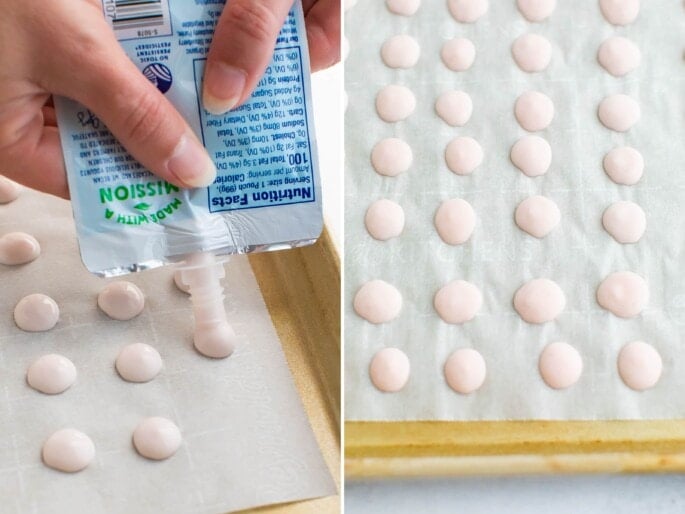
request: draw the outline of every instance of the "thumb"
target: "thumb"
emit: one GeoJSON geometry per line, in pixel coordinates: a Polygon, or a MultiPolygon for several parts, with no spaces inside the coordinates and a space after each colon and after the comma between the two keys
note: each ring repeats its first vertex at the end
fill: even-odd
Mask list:
{"type": "Polygon", "coordinates": [[[173,106],[141,72],[132,62],[117,43],[107,48],[106,59],[99,59],[97,63],[87,63],[79,68],[81,76],[65,85],[66,95],[80,102],[96,114],[113,134],[136,159],[151,172],[168,181],[182,187],[205,187],[212,183],[216,176],[216,168],[208,153],[183,118],[173,106]]]}
{"type": "Polygon", "coordinates": [[[294,0],[231,0],[226,6],[218,23],[208,57],[204,79],[203,101],[205,109],[214,114],[222,114],[246,100],[253,91],[264,72],[272,57],[277,38],[294,0]]]}

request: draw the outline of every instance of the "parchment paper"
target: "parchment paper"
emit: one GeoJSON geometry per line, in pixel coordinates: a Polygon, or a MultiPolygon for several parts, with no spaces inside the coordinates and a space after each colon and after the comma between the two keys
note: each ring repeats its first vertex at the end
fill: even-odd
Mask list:
{"type": "Polygon", "coordinates": [[[550,20],[531,25],[517,12],[515,0],[491,0],[489,13],[475,24],[458,24],[450,15],[445,0],[424,0],[415,17],[392,16],[381,0],[360,2],[345,15],[351,50],[346,65],[346,89],[349,95],[346,125],[346,416],[349,420],[412,420],[669,418],[685,416],[685,255],[685,219],[682,206],[685,195],[685,39],[685,8],[680,0],[644,0],[637,22],[627,27],[612,27],[602,17],[596,0],[560,1],[550,20]],[[525,133],[514,119],[513,106],[518,94],[535,88],[551,96],[557,112],[551,127],[540,134],[552,144],[553,162],[548,175],[531,180],[514,168],[509,159],[510,146],[525,133]],[[595,291],[602,278],[618,270],[631,270],[647,278],[652,298],[642,316],[629,320],[618,319],[596,305],[595,291]],[[522,283],[539,276],[557,280],[567,297],[567,307],[557,321],[539,326],[525,324],[512,308],[513,294],[522,283]],[[663,376],[654,389],[639,393],[626,388],[615,369],[618,351],[627,342],[640,339],[654,345],[664,360],[663,376]],[[476,283],[484,293],[484,307],[474,321],[458,326],[443,323],[433,310],[433,296],[441,286],[458,277],[476,283]],[[577,347],[584,360],[584,373],[576,385],[562,392],[546,388],[537,371],[538,354],[546,344],[562,339],[577,347]],[[378,278],[392,283],[403,293],[404,305],[401,316],[391,323],[375,326],[359,318],[352,309],[352,296],[364,282],[378,278]],[[433,226],[434,213],[442,200],[458,197],[471,202],[479,219],[471,241],[455,248],[442,243],[433,226]],[[489,374],[481,390],[461,397],[448,387],[441,372],[447,356],[460,347],[474,347],[483,354],[489,374]],[[648,217],[647,233],[637,245],[619,245],[602,229],[601,216],[605,208],[618,199],[633,200],[642,206],[648,217]],[[517,204],[531,194],[544,194],[560,205],[562,224],[544,240],[537,240],[517,230],[512,217],[517,204]],[[374,353],[385,346],[399,347],[409,356],[413,372],[405,389],[395,394],[382,394],[370,384],[367,368],[374,353]],[[601,42],[615,33],[632,39],[642,49],[643,65],[622,79],[613,78],[596,63],[596,52],[601,42]],[[406,229],[399,238],[386,242],[373,241],[364,228],[363,216],[371,201],[383,197],[398,201],[406,211],[406,229]],[[623,144],[634,145],[643,155],[647,164],[643,181],[632,187],[615,185],[604,173],[601,160],[608,149],[623,144]],[[409,171],[395,178],[381,177],[373,171],[369,157],[375,142],[389,136],[401,137],[413,147],[415,163],[409,171]],[[598,122],[596,109],[603,96],[623,92],[633,96],[642,107],[642,120],[626,134],[613,133],[598,122]],[[553,45],[552,65],[544,72],[530,75],[516,68],[509,49],[515,38],[528,31],[545,35],[553,45]],[[417,96],[417,111],[406,120],[395,124],[384,123],[375,114],[374,99],[380,88],[393,83],[408,85],[417,96]],[[445,165],[444,148],[457,135],[471,135],[483,145],[485,161],[470,177],[455,176],[445,165]],[[392,71],[380,59],[380,45],[391,35],[407,33],[419,39],[422,55],[416,68],[392,71]],[[451,128],[434,114],[434,103],[440,92],[459,88],[471,94],[475,112],[464,128],[451,128]],[[461,35],[472,39],[478,52],[471,70],[457,74],[444,67],[438,54],[445,40],[461,35]]]}
{"type": "Polygon", "coordinates": [[[96,297],[106,282],[88,273],[80,262],[69,203],[27,190],[16,202],[0,207],[0,234],[18,230],[33,234],[43,246],[40,259],[20,267],[0,266],[0,506],[2,513],[221,513],[250,507],[329,495],[336,491],[308,423],[275,332],[246,257],[236,257],[227,265],[226,304],[229,320],[245,341],[227,360],[206,359],[192,349],[192,316],[188,297],[173,286],[172,269],[160,269],[127,276],[147,295],[144,313],[128,323],[111,320],[96,307],[96,297]],[[71,476],[48,469],[40,461],[41,444],[53,432],[68,426],[87,432],[96,445],[96,460],[84,471],[71,476]],[[151,462],[137,455],[131,444],[132,432],[139,421],[148,416],[167,416],[180,427],[185,441],[177,454],[165,462],[151,462]],[[26,367],[40,355],[57,352],[71,359],[78,369],[78,381],[62,395],[47,397],[29,388],[25,382],[26,367]],[[158,349],[165,365],[160,375],[148,384],[129,384],[118,377],[113,362],[123,345],[143,341],[158,349]],[[52,331],[35,334],[24,333],[13,324],[12,309],[23,296],[41,292],[55,299],[61,310],[60,321],[52,331]]]}

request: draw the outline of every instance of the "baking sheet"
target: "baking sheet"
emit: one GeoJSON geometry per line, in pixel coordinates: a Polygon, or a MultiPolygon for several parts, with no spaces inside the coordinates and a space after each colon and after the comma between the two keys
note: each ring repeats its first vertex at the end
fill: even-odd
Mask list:
{"type": "Polygon", "coordinates": [[[682,203],[685,198],[685,125],[684,6],[679,0],[644,1],[637,22],[627,27],[613,27],[603,20],[596,0],[559,2],[549,21],[531,25],[518,13],[514,0],[491,2],[489,13],[475,24],[458,24],[449,14],[446,0],[424,1],[414,18],[392,15],[381,1],[360,2],[345,15],[350,52],[346,65],[346,89],[350,101],[346,116],[346,347],[345,351],[346,420],[648,419],[685,417],[685,349],[681,343],[685,324],[685,276],[682,271],[685,228],[682,203]],[[551,97],[557,110],[551,127],[540,134],[552,144],[553,162],[547,175],[532,180],[516,170],[508,158],[511,145],[525,133],[512,115],[516,96],[529,89],[538,89],[551,97]],[[601,309],[595,302],[595,289],[606,275],[619,270],[635,271],[648,279],[651,296],[648,307],[638,319],[621,320],[601,309]],[[511,305],[514,292],[524,281],[545,276],[558,282],[566,295],[568,306],[556,322],[533,327],[521,321],[511,305]],[[616,372],[616,355],[625,342],[642,339],[655,346],[664,360],[663,376],[655,388],[639,393],[626,388],[616,372]],[[477,283],[484,295],[484,306],[475,320],[460,326],[444,324],[432,308],[433,295],[442,285],[457,278],[477,283]],[[537,358],[545,344],[562,339],[577,347],[584,360],[584,372],[577,384],[565,391],[547,389],[537,371],[537,358]],[[366,281],[378,278],[393,283],[402,293],[405,305],[399,318],[385,325],[372,325],[359,318],[352,309],[353,294],[366,281]],[[459,396],[446,385],[441,371],[448,354],[461,347],[474,347],[483,354],[489,370],[485,385],[473,395],[459,396]],[[457,197],[470,201],[479,218],[470,242],[453,248],[441,242],[432,224],[435,211],[443,200],[457,197]],[[620,246],[602,229],[601,216],[605,208],[618,199],[634,200],[645,209],[649,223],[644,238],[636,245],[620,246]],[[544,194],[560,205],[562,224],[544,240],[537,240],[518,231],[512,218],[516,204],[531,194],[544,194]],[[407,352],[413,370],[407,386],[397,394],[382,394],[369,383],[368,365],[375,352],[389,345],[407,352]],[[596,53],[601,41],[614,34],[627,36],[642,49],[643,65],[623,79],[613,78],[596,63],[596,53]],[[402,204],[407,220],[404,233],[395,240],[380,243],[367,235],[362,218],[370,202],[385,197],[402,204]],[[627,134],[612,133],[597,121],[596,108],[604,96],[622,91],[639,100],[643,119],[627,134]],[[637,186],[619,186],[610,181],[601,167],[605,152],[623,143],[636,147],[646,159],[645,176],[637,186]],[[376,175],[368,158],[376,141],[393,136],[406,140],[414,150],[414,166],[396,179],[376,175]],[[545,35],[553,45],[553,60],[545,72],[529,75],[516,68],[509,49],[515,38],[528,31],[545,35]],[[415,114],[396,125],[383,122],[375,114],[374,97],[383,86],[394,83],[409,86],[418,98],[415,114]],[[455,176],[444,164],[444,149],[449,141],[460,134],[474,137],[484,147],[485,162],[469,177],[455,176]],[[380,45],[391,35],[407,33],[417,38],[423,51],[417,67],[407,70],[387,69],[380,59],[380,45]],[[452,129],[434,114],[434,103],[440,92],[460,88],[471,95],[475,109],[467,126],[452,129]],[[472,69],[457,74],[444,67],[438,54],[445,40],[461,35],[472,39],[478,55],[472,69]]]}
{"type": "Polygon", "coordinates": [[[128,276],[147,295],[144,313],[128,323],[111,320],[97,309],[96,298],[106,281],[90,275],[80,263],[69,203],[27,190],[16,202],[0,207],[0,234],[17,230],[28,232],[41,242],[43,253],[37,261],[20,267],[0,266],[0,386],[0,499],[2,512],[175,513],[217,513],[335,494],[335,488],[302,407],[275,332],[246,257],[235,257],[226,267],[226,306],[230,322],[244,339],[237,351],[225,361],[204,358],[192,349],[192,315],[188,297],[173,286],[172,269],[159,269],[128,276]],[[96,444],[96,460],[84,471],[71,476],[48,469],[39,461],[42,442],[55,430],[70,426],[86,432],[96,444]],[[178,423],[185,441],[176,455],[165,462],[151,462],[137,455],[131,444],[132,430],[146,416],[165,416],[178,423]],[[25,369],[37,356],[55,351],[73,360],[79,374],[76,384],[60,396],[45,396],[25,385],[25,369]],[[120,348],[132,342],[147,342],[159,350],[165,365],[160,375],[148,384],[131,384],[119,379],[113,365],[120,348]],[[26,334],[14,326],[12,312],[17,300],[34,291],[50,295],[61,308],[60,322],[52,331],[39,334],[26,334]]]}

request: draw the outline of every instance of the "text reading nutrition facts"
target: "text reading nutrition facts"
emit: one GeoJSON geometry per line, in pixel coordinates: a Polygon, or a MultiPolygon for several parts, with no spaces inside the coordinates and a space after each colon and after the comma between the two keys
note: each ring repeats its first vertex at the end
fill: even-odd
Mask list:
{"type": "MultiPolygon", "coordinates": [[[[208,201],[211,212],[311,202],[315,201],[315,187],[313,177],[313,157],[309,132],[301,49],[297,46],[278,49],[252,97],[243,105],[221,116],[212,115],[200,108],[202,135],[206,147],[219,148],[213,155],[218,171],[216,182],[209,188],[208,201]]],[[[205,60],[195,60],[195,81],[199,87],[205,60]]]]}

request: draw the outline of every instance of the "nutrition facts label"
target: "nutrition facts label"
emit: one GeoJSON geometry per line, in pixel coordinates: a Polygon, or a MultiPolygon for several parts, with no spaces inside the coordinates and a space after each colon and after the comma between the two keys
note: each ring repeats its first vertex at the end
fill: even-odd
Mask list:
{"type": "MultiPolygon", "coordinates": [[[[235,110],[220,116],[211,115],[199,106],[203,141],[206,147],[215,149],[213,156],[218,169],[217,181],[208,190],[208,204],[211,212],[310,202],[315,201],[312,155],[306,106],[301,49],[297,47],[277,48],[271,63],[249,101],[235,110]]],[[[201,92],[201,80],[205,59],[194,60],[196,86],[201,92]]]]}

